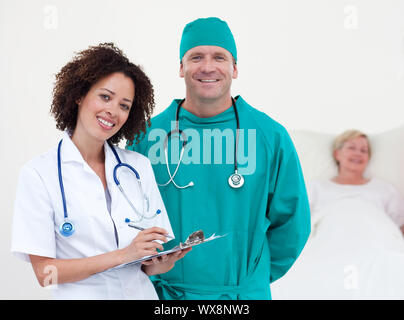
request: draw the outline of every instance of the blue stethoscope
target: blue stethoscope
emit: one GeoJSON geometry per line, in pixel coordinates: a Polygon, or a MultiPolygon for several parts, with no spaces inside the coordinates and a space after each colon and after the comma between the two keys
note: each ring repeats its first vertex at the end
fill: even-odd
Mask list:
{"type": "MultiPolygon", "coordinates": [[[[108,144],[111,148],[113,152],[118,163],[113,170],[113,178],[115,183],[126,200],[136,214],[140,218],[130,222],[138,222],[144,219],[152,219],[162,212],[159,208],[153,215],[146,215],[149,211],[149,199],[144,193],[142,188],[140,176],[136,169],[126,163],[122,163],[115,149],[112,145],[108,144]],[[138,186],[143,199],[143,208],[140,213],[130,200],[123,189],[117,176],[118,169],[123,167],[127,167],[135,175],[138,186]]],[[[64,214],[64,220],[59,227],[59,231],[63,236],[68,237],[72,235],[75,231],[75,225],[68,217],[67,209],[66,204],[66,200],[63,183],[61,167],[61,152],[60,152],[63,139],[59,142],[58,149],[58,174],[59,182],[62,198],[64,214]]]]}

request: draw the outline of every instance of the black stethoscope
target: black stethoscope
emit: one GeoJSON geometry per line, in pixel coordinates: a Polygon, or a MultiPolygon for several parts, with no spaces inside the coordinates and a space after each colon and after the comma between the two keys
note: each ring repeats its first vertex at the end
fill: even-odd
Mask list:
{"type": "MultiPolygon", "coordinates": [[[[165,160],[168,174],[170,178],[166,183],[157,185],[162,186],[167,186],[171,181],[177,189],[184,189],[190,187],[194,185],[193,180],[184,186],[180,186],[175,183],[174,178],[177,173],[182,160],[186,144],[188,143],[188,139],[186,135],[183,131],[179,129],[179,112],[182,104],[184,103],[185,99],[180,101],[177,107],[176,114],[176,128],[168,133],[165,138],[164,143],[165,160]],[[168,140],[172,134],[179,134],[183,140],[178,163],[175,170],[172,175],[168,163],[168,140]]],[[[238,188],[242,187],[244,183],[244,179],[242,175],[238,173],[237,157],[237,153],[240,127],[239,122],[239,118],[235,100],[232,96],[232,104],[234,111],[237,125],[236,129],[236,133],[234,159],[234,173],[232,173],[228,179],[228,183],[230,187],[234,188],[238,188]]]]}
{"type": "MultiPolygon", "coordinates": [[[[143,191],[140,176],[137,170],[130,165],[121,161],[115,149],[112,145],[108,143],[112,150],[118,163],[113,170],[113,178],[115,183],[125,198],[128,203],[139,218],[139,220],[131,221],[132,222],[138,222],[144,219],[152,219],[162,212],[159,208],[155,213],[146,215],[146,212],[149,213],[150,206],[149,205],[149,198],[143,191]],[[125,167],[134,173],[143,201],[143,205],[142,212],[139,212],[130,200],[126,194],[118,178],[117,173],[118,169],[123,168],[121,167],[125,167]]],[[[68,214],[66,204],[66,200],[63,183],[61,165],[61,147],[63,139],[59,142],[57,158],[58,162],[58,176],[59,182],[62,198],[64,214],[64,220],[59,227],[59,231],[63,236],[68,237],[72,235],[75,231],[75,226],[73,222],[68,218],[68,214]]]]}

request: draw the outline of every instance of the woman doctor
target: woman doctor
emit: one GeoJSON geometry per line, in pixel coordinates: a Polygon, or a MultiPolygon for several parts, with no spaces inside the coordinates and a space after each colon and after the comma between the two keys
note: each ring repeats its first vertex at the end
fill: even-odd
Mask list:
{"type": "Polygon", "coordinates": [[[63,299],[158,299],[148,275],[163,273],[171,269],[176,261],[184,256],[190,250],[185,250],[144,263],[116,269],[110,269],[164,249],[160,243],[168,241],[166,235],[172,235],[172,230],[148,159],[135,152],[123,150],[115,146],[122,138],[132,140],[134,136],[144,131],[152,113],[154,105],[153,89],[149,79],[140,68],[129,61],[115,45],[106,43],[82,51],[57,74],[51,111],[56,120],[57,128],[65,131],[63,138],[58,146],[28,162],[21,170],[16,197],[13,225],[12,252],[32,264],[36,276],[41,286],[52,285],[54,298],[63,299]],[[139,176],[123,165],[116,173],[129,201],[118,188],[114,178],[114,169],[119,161],[134,168],[139,176]],[[136,222],[144,231],[128,227],[125,218],[136,222]]]}

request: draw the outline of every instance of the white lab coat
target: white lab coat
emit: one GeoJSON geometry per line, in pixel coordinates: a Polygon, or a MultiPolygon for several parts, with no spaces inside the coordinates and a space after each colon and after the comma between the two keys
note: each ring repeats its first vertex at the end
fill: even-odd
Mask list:
{"type": "MultiPolygon", "coordinates": [[[[21,171],[16,196],[11,251],[17,256],[29,262],[29,254],[61,259],[68,259],[89,257],[116,250],[117,246],[114,223],[116,227],[120,249],[129,245],[139,231],[125,224],[125,217],[134,220],[138,218],[117,187],[113,179],[113,170],[117,161],[110,147],[104,143],[106,179],[111,198],[111,216],[107,208],[105,192],[102,182],[85,161],[67,133],[65,132],[61,149],[61,164],[68,216],[75,224],[75,233],[69,237],[62,236],[59,232],[59,227],[64,219],[63,205],[58,177],[57,162],[57,146],[49,151],[25,164],[21,171]]],[[[140,264],[116,270],[112,270],[94,275],[82,281],[56,285],[52,295],[57,299],[159,299],[148,276],[140,268],[140,264]]],[[[159,208],[162,212],[152,220],[144,219],[138,224],[145,228],[155,226],[165,228],[169,234],[173,234],[165,208],[156,183],[151,165],[147,158],[136,152],[116,148],[121,161],[134,167],[140,174],[143,191],[150,198],[150,212],[156,212],[159,208]]],[[[142,200],[134,174],[125,168],[120,170],[118,176],[125,191],[138,210],[142,210],[142,200]]],[[[56,275],[56,271],[49,266],[49,280],[56,275]]]]}

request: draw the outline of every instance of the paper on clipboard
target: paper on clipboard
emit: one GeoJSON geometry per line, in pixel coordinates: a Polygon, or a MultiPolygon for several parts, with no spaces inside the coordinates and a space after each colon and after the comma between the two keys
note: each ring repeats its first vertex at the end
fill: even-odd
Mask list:
{"type": "Polygon", "coordinates": [[[135,260],[128,263],[122,264],[108,270],[114,270],[126,267],[133,265],[143,263],[141,262],[149,260],[155,257],[163,256],[169,254],[188,248],[220,238],[224,237],[228,234],[222,235],[216,235],[215,233],[210,236],[209,238],[198,238],[194,241],[189,241],[192,235],[197,233],[198,232],[202,232],[202,237],[203,237],[203,233],[202,231],[198,231],[192,234],[191,234],[185,242],[178,245],[168,250],[160,252],[158,254],[146,256],[140,259],[135,260]]]}

